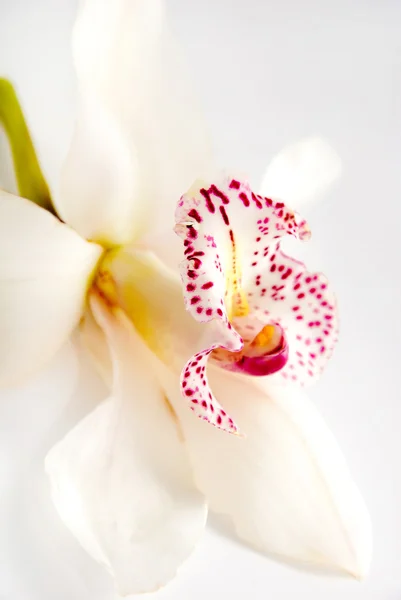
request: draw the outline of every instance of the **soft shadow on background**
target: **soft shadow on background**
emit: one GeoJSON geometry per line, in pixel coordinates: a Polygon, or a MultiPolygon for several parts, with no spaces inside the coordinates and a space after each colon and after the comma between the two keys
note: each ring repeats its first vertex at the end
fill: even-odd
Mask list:
{"type": "MultiPolygon", "coordinates": [[[[337,290],[341,313],[341,342],[321,382],[311,393],[341,445],[369,507],[373,521],[375,550],[371,573],[365,582],[312,576],[272,562],[230,540],[215,517],[191,560],[183,566],[181,576],[157,596],[161,599],[243,598],[281,600],[306,597],[310,600],[394,600],[401,597],[401,394],[398,376],[401,351],[400,284],[401,236],[401,3],[397,0],[312,1],[210,0],[202,2],[168,1],[172,25],[186,50],[222,166],[248,172],[256,187],[270,158],[286,144],[304,136],[318,134],[326,138],[343,158],[343,176],[321,203],[305,209],[314,236],[304,252],[312,266],[323,267],[337,290]]],[[[12,600],[111,600],[113,596],[108,576],[81,551],[54,514],[42,468],[42,456],[62,432],[58,425],[65,410],[73,421],[90,409],[103,392],[95,376],[79,372],[70,346],[58,355],[51,366],[27,388],[0,395],[0,477],[9,483],[8,491],[0,501],[1,536],[0,547],[0,596],[12,600]],[[80,385],[69,404],[75,377],[80,385]],[[18,514],[18,529],[12,525],[18,514]]],[[[68,42],[76,5],[73,0],[0,0],[0,75],[12,75],[22,96],[34,134],[41,128],[39,153],[46,157],[43,167],[52,184],[74,121],[61,117],[74,102],[74,81],[68,42]],[[40,91],[51,78],[53,91],[46,96],[40,91]]],[[[0,152],[4,151],[4,140],[0,139],[0,152]]]]}

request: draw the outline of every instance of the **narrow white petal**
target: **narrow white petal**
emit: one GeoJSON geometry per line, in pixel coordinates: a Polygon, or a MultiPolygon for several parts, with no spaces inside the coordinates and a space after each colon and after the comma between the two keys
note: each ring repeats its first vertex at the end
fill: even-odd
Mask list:
{"type": "Polygon", "coordinates": [[[176,406],[179,410],[198,485],[207,498],[211,509],[230,516],[240,537],[255,548],[283,559],[300,562],[310,566],[328,568],[345,572],[359,578],[365,575],[369,566],[371,554],[371,532],[369,516],[362,498],[350,475],[344,458],[333,436],[312,404],[301,391],[290,387],[271,387],[264,391],[251,386],[248,380],[210,368],[209,377],[224,407],[234,418],[245,437],[232,436],[211,426],[180,408],[182,401],[178,399],[176,406]]]}
{"type": "Polygon", "coordinates": [[[106,238],[110,243],[121,243],[140,232],[149,234],[172,228],[172,211],[178,198],[193,180],[209,168],[209,149],[202,120],[193,97],[193,88],[166,25],[162,0],[85,0],[81,6],[74,32],[73,47],[76,66],[84,104],[89,102],[97,108],[93,117],[83,108],[64,171],[60,196],[56,199],[58,208],[65,219],[81,233],[95,240],[106,238]],[[83,159],[85,168],[80,167],[83,159]]]}
{"type": "Polygon", "coordinates": [[[285,148],[274,158],[267,169],[262,182],[260,193],[269,197],[282,199],[294,209],[298,209],[326,190],[341,174],[341,160],[335,151],[322,139],[318,137],[313,137],[304,139],[285,148]]]}
{"type": "Polygon", "coordinates": [[[45,365],[66,340],[78,322],[83,311],[89,279],[101,254],[101,248],[84,241],[73,231],[44,210],[21,198],[0,191],[0,385],[14,384],[34,373],[45,365]]]}
{"type": "Polygon", "coordinates": [[[137,177],[137,164],[135,152],[130,146],[130,141],[119,122],[96,95],[87,93],[82,99],[71,147],[64,165],[61,179],[60,196],[55,197],[56,205],[63,219],[75,228],[85,238],[108,244],[123,244],[133,238],[135,226],[135,205],[133,201],[137,177]]]}
{"type": "Polygon", "coordinates": [[[107,568],[115,579],[117,589],[122,594],[155,591],[174,577],[178,568],[192,550],[203,530],[206,517],[206,507],[202,495],[195,489],[183,441],[172,412],[150,367],[148,352],[129,322],[121,313],[109,314],[95,299],[92,305],[110,344],[115,378],[112,397],[101,405],[65,437],[49,454],[46,461],[47,471],[51,478],[54,502],[62,519],[89,554],[107,568]]]}

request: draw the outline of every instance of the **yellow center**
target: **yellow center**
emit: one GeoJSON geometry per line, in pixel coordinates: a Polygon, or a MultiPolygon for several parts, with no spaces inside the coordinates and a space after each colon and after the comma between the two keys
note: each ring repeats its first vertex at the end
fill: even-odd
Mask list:
{"type": "Polygon", "coordinates": [[[252,342],[251,345],[252,346],[264,347],[265,348],[269,346],[273,340],[275,335],[276,329],[274,325],[266,325],[257,335],[252,342]]]}
{"type": "Polygon", "coordinates": [[[232,230],[230,231],[231,245],[231,250],[230,254],[231,264],[230,268],[227,270],[225,300],[227,313],[229,321],[236,317],[243,317],[249,315],[249,306],[247,298],[242,286],[242,272],[240,262],[238,258],[238,250],[232,230]]]}
{"type": "Polygon", "coordinates": [[[280,327],[273,325],[266,325],[255,337],[250,344],[247,350],[247,356],[258,356],[271,353],[279,348],[282,338],[282,332],[280,327]]]}
{"type": "Polygon", "coordinates": [[[199,324],[185,311],[179,279],[174,272],[170,272],[155,256],[147,252],[130,252],[119,249],[106,251],[100,262],[92,286],[92,292],[100,295],[110,308],[118,306],[125,312],[148,347],[164,362],[169,364],[175,359],[175,355],[184,343],[180,341],[180,336],[177,332],[184,330],[187,335],[198,339],[199,324]]]}

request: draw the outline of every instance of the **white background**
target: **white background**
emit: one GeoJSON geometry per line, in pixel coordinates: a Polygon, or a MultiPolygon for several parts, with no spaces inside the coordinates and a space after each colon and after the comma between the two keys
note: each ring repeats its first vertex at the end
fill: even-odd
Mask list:
{"type": "MultiPolygon", "coordinates": [[[[401,2],[397,0],[202,0],[169,0],[171,22],[187,53],[222,165],[247,171],[257,183],[270,157],[284,145],[306,135],[319,134],[327,138],[343,159],[343,176],[321,203],[306,210],[313,233],[308,255],[322,266],[338,291],[343,329],[339,347],[326,373],[312,394],[342,447],[371,513],[374,530],[374,556],[370,576],[362,583],[312,575],[287,568],[254,553],[232,540],[225,525],[213,518],[201,544],[183,568],[179,578],[157,595],[161,599],[243,598],[281,600],[306,597],[310,600],[401,600],[401,320],[400,247],[401,207],[401,2]]],[[[69,346],[58,355],[49,370],[24,389],[0,395],[0,476],[7,489],[1,495],[0,597],[15,600],[109,600],[114,597],[108,576],[83,553],[55,516],[42,473],[42,459],[47,449],[75,420],[89,410],[103,390],[87,377],[70,401],[77,364],[69,346]]],[[[73,121],[62,116],[73,97],[73,77],[68,41],[76,3],[68,0],[0,0],[0,74],[12,75],[20,90],[49,179],[59,163],[73,121]]]]}

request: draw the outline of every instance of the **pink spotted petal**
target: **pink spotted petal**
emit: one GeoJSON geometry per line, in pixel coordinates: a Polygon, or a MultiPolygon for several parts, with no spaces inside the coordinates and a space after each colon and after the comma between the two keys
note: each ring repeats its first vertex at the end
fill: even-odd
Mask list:
{"type": "MultiPolygon", "coordinates": [[[[224,301],[225,293],[225,282],[220,255],[212,239],[208,239],[199,232],[196,226],[191,224],[185,227],[184,251],[185,259],[180,265],[180,272],[184,287],[184,299],[187,310],[197,321],[206,322],[217,319],[227,326],[228,320],[224,301]]],[[[177,225],[176,231],[180,231],[177,225]]]]}
{"type": "Polygon", "coordinates": [[[233,433],[238,433],[238,428],[231,418],[226,413],[218,401],[214,396],[209,386],[206,370],[209,357],[214,350],[222,348],[228,354],[240,351],[243,347],[243,341],[241,337],[224,318],[219,317],[206,326],[205,333],[203,340],[204,349],[194,355],[186,364],[181,375],[181,388],[183,396],[188,402],[190,407],[198,417],[221,429],[233,433]]]}
{"type": "Polygon", "coordinates": [[[225,177],[217,185],[197,181],[181,199],[176,210],[176,231],[184,240],[184,253],[185,259],[182,264],[182,274],[185,287],[184,291],[187,305],[197,307],[191,311],[196,320],[204,321],[215,315],[220,316],[225,298],[227,276],[234,272],[238,285],[244,286],[249,278],[253,276],[255,268],[269,245],[276,242],[283,236],[289,234],[305,240],[311,235],[307,223],[281,203],[252,193],[248,183],[225,177]]]}
{"type": "Polygon", "coordinates": [[[226,282],[231,279],[231,292],[242,289],[248,280],[253,277],[255,262],[254,246],[263,239],[265,245],[277,242],[283,235],[292,234],[302,239],[310,235],[306,223],[289,210],[281,203],[254,194],[247,183],[242,183],[234,179],[225,177],[218,185],[197,181],[181,199],[176,210],[176,233],[184,240],[184,259],[180,266],[181,275],[184,287],[184,296],[186,307],[197,321],[206,322],[217,319],[230,330],[227,309],[231,307],[232,298],[226,282]]]}
{"type": "Polygon", "coordinates": [[[206,421],[212,425],[229,433],[238,434],[238,427],[216,399],[210,389],[206,373],[207,362],[212,351],[219,346],[215,345],[195,355],[186,365],[181,376],[181,388],[184,396],[189,402],[190,407],[198,417],[206,421]]]}
{"type": "Polygon", "coordinates": [[[320,273],[309,273],[304,264],[284,254],[277,245],[268,248],[264,259],[268,261],[267,268],[265,262],[261,274],[256,276],[247,289],[248,302],[254,313],[268,321],[277,323],[282,327],[288,343],[289,352],[287,364],[278,374],[282,378],[302,384],[312,383],[321,373],[331,355],[338,337],[338,318],[334,293],[330,287],[325,276],[320,273]]]}
{"type": "Polygon", "coordinates": [[[176,211],[176,232],[184,241],[184,257],[180,267],[184,290],[185,305],[196,321],[218,323],[218,335],[187,363],[182,379],[183,392],[198,416],[227,431],[237,431],[236,425],[221,412],[221,407],[210,391],[206,376],[206,366],[209,355],[224,368],[252,375],[266,375],[279,371],[282,377],[300,381],[311,380],[320,372],[334,344],[336,327],[334,315],[334,301],[325,284],[315,275],[310,276],[320,287],[313,292],[309,286],[307,298],[299,309],[295,307],[297,279],[310,277],[301,263],[284,255],[280,250],[280,239],[287,234],[303,240],[311,237],[307,223],[283,204],[253,193],[247,183],[225,176],[218,184],[198,182],[181,198],[176,211]],[[245,316],[262,324],[280,326],[285,343],[267,352],[254,355],[247,353],[247,343],[239,322],[245,316]],[[305,324],[316,333],[313,342],[306,337],[305,324]],[[308,356],[302,354],[309,345],[308,356]],[[230,358],[228,352],[240,354],[230,358]]]}

